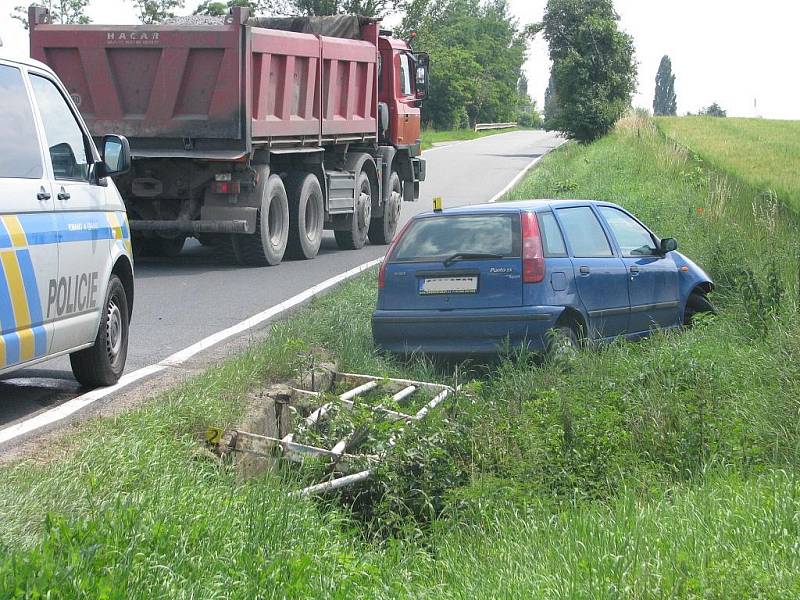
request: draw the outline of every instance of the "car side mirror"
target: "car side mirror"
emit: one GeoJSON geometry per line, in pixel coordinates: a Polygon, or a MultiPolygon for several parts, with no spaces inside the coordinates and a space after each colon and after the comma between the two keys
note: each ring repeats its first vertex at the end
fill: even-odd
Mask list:
{"type": "Polygon", "coordinates": [[[131,167],[131,154],[129,142],[126,137],[117,135],[107,135],[103,137],[102,154],[102,162],[98,167],[98,177],[105,177],[123,174],[129,171],[131,167]]]}
{"type": "Polygon", "coordinates": [[[665,238],[660,240],[660,252],[664,255],[670,252],[677,250],[678,246],[678,241],[674,238],[665,238]]]}
{"type": "Polygon", "coordinates": [[[429,55],[426,53],[417,53],[414,55],[416,70],[415,78],[416,88],[416,100],[420,102],[428,97],[429,87],[429,74],[428,70],[429,64],[429,55]]]}

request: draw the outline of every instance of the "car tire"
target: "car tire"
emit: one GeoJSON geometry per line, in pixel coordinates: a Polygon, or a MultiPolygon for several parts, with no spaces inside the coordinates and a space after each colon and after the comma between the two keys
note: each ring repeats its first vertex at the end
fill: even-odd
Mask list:
{"type": "Polygon", "coordinates": [[[373,189],[367,170],[362,169],[357,180],[356,192],[358,196],[354,212],[350,217],[350,224],[347,230],[335,230],[335,238],[339,249],[354,250],[363,248],[367,241],[371,221],[372,201],[373,189]]]}
{"type": "Polygon", "coordinates": [[[269,176],[261,191],[261,202],[256,221],[256,231],[252,234],[239,234],[232,236],[232,247],[238,263],[244,266],[274,266],[280,264],[284,256],[288,242],[289,224],[289,215],[288,200],[285,188],[281,178],[274,174],[269,176]]]}
{"type": "Polygon", "coordinates": [[[112,275],[109,282],[98,330],[93,346],[70,354],[70,362],[74,376],[84,386],[90,388],[113,385],[117,383],[123,372],[127,356],[129,331],[129,311],[128,300],[123,284],[116,275],[112,275]]]}
{"type": "Polygon", "coordinates": [[[685,327],[691,327],[695,316],[702,313],[716,314],[716,310],[714,306],[706,296],[700,293],[695,292],[689,295],[684,312],[684,321],[683,323],[685,327]]]}
{"type": "Polygon", "coordinates": [[[575,328],[568,325],[563,325],[552,328],[547,334],[545,342],[545,359],[553,361],[568,359],[574,356],[581,348],[579,336],[575,328]]]}
{"type": "Polygon", "coordinates": [[[370,243],[378,245],[390,244],[396,232],[399,220],[400,214],[402,194],[402,183],[399,174],[394,170],[390,177],[389,184],[384,204],[383,217],[371,219],[368,236],[370,243]]]}
{"type": "Polygon", "coordinates": [[[289,209],[289,235],[286,253],[290,258],[301,259],[311,259],[315,257],[319,250],[323,233],[324,219],[324,197],[319,181],[316,175],[309,173],[300,173],[290,177],[287,182],[287,193],[291,201],[289,209]]]}

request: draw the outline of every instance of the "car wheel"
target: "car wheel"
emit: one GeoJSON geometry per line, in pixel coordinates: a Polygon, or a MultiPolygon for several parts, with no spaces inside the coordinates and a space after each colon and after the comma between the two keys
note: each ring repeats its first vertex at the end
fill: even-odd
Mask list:
{"type": "Polygon", "coordinates": [[[129,324],[129,314],[128,300],[122,283],[116,275],[112,275],[110,279],[97,334],[92,347],[70,354],[70,362],[74,376],[83,385],[90,388],[114,385],[120,378],[124,369],[127,357],[129,324]]]}
{"type": "Polygon", "coordinates": [[[577,332],[574,327],[563,325],[551,329],[547,334],[545,348],[545,359],[552,361],[568,360],[575,357],[580,349],[580,342],[577,332]]]}
{"type": "Polygon", "coordinates": [[[712,303],[708,299],[705,295],[698,293],[691,293],[687,301],[684,313],[684,327],[691,327],[694,319],[698,314],[705,313],[716,314],[716,310],[712,303]]]}

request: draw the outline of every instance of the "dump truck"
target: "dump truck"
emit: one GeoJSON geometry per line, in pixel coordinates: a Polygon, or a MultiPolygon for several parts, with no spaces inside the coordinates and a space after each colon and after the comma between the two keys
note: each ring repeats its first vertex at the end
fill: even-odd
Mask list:
{"type": "Polygon", "coordinates": [[[367,243],[386,244],[394,237],[402,201],[417,200],[426,162],[420,155],[420,107],[428,92],[428,56],[380,27],[380,20],[356,16],[285,18],[252,17],[248,8],[234,7],[224,18],[187,20],[158,25],[62,25],[52,23],[48,9],[32,6],[29,10],[31,56],[49,65],[65,84],[94,137],[113,131],[129,139],[132,157],[132,170],[115,180],[125,200],[136,253],[175,256],[189,236],[234,255],[240,265],[276,265],[286,256],[308,260],[318,253],[324,229],[333,230],[340,249],[359,249],[367,243]]]}

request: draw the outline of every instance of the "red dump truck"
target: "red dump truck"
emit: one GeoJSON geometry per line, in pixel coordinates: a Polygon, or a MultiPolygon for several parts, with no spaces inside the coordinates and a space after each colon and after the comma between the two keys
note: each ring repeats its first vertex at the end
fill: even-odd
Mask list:
{"type": "Polygon", "coordinates": [[[367,242],[386,245],[395,234],[401,201],[417,200],[426,165],[420,154],[420,105],[428,91],[428,57],[379,28],[379,20],[350,16],[275,19],[251,17],[248,9],[236,7],[220,20],[148,26],[51,25],[48,9],[31,7],[29,14],[31,56],[49,65],[61,77],[94,136],[114,132],[128,137],[133,158],[133,169],[117,181],[127,206],[135,247],[141,253],[176,255],[188,237],[232,250],[241,265],[277,265],[284,257],[313,258],[319,249],[323,229],[333,229],[339,248],[360,249],[367,242]]]}

